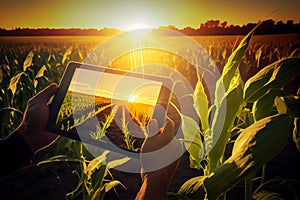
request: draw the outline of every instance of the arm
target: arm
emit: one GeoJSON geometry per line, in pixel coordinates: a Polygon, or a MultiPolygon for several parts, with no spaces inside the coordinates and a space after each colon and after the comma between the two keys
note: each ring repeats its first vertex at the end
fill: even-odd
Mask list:
{"type": "Polygon", "coordinates": [[[27,165],[28,165],[30,160],[33,155],[33,152],[30,147],[25,141],[18,131],[16,131],[13,133],[8,137],[4,140],[0,140],[0,155],[1,159],[5,162],[1,162],[0,169],[0,177],[6,174],[21,168],[27,165]]]}
{"type": "MultiPolygon", "coordinates": [[[[142,173],[142,185],[136,197],[136,200],[150,200],[152,199],[163,200],[167,199],[167,193],[169,185],[178,165],[180,161],[179,157],[177,160],[165,167],[155,171],[151,171],[142,173]]],[[[163,147],[167,144],[173,139],[174,135],[174,124],[168,120],[163,128],[158,134],[146,139],[142,147],[142,152],[151,152],[159,149],[163,147]]],[[[175,156],[180,157],[182,152],[182,147],[180,143],[176,140],[177,141],[173,142],[171,148],[165,152],[166,156],[171,156],[171,157],[175,156]]],[[[159,158],[151,158],[151,160],[144,160],[142,153],[141,160],[143,166],[143,170],[147,168],[146,163],[157,162],[161,162],[159,158]]]]}
{"type": "Polygon", "coordinates": [[[1,163],[0,168],[0,176],[4,175],[13,171],[21,168],[29,164],[30,160],[35,152],[41,148],[46,146],[56,139],[57,136],[44,130],[49,117],[49,108],[47,104],[50,98],[54,95],[58,88],[56,84],[51,84],[46,88],[42,91],[29,100],[25,111],[23,119],[20,125],[15,132],[5,139],[0,141],[0,153],[1,159],[6,161],[1,163]]]}

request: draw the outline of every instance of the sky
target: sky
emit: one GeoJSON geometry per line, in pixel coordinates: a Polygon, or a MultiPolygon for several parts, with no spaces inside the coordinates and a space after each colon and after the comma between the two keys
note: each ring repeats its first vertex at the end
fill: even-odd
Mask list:
{"type": "Polygon", "coordinates": [[[179,28],[190,27],[198,28],[200,25],[208,20],[215,20],[226,21],[230,24],[241,25],[248,23],[271,18],[275,21],[281,20],[285,22],[290,19],[298,23],[300,20],[300,0],[195,0],[52,0],[48,1],[38,0],[0,0],[0,13],[1,17],[0,24],[0,28],[12,29],[20,27],[25,28],[95,28],[100,29],[105,27],[126,30],[134,28],[149,27],[153,27],[173,25],[179,28]],[[275,13],[271,12],[277,10],[275,13]]]}

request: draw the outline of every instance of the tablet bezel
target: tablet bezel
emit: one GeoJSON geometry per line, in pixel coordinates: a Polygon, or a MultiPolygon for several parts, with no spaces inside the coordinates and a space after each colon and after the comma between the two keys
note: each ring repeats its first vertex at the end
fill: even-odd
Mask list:
{"type": "MultiPolygon", "coordinates": [[[[170,77],[157,76],[128,71],[110,68],[101,67],[88,64],[73,62],[69,62],[64,72],[61,80],[59,85],[59,89],[49,105],[50,114],[49,115],[49,119],[46,128],[50,132],[65,136],[69,138],[83,142],[89,144],[118,153],[124,154],[124,150],[129,153],[127,156],[139,158],[139,153],[123,148],[110,144],[100,140],[96,140],[82,136],[73,133],[71,134],[67,131],[61,130],[56,126],[56,122],[58,114],[67,92],[75,71],[77,68],[86,69],[99,72],[116,74],[125,76],[141,78],[161,82],[162,84],[161,89],[158,97],[157,104],[161,104],[167,112],[173,86],[173,81],[170,77]],[[130,154],[133,152],[135,154],[130,154]]],[[[159,127],[162,127],[166,119],[166,111],[163,116],[161,116],[155,108],[152,118],[157,120],[159,127]]]]}

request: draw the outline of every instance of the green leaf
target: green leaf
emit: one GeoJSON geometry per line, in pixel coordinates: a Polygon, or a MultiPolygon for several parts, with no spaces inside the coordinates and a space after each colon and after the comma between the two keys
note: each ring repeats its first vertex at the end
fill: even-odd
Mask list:
{"type": "Polygon", "coordinates": [[[290,96],[285,96],[280,99],[283,100],[285,104],[285,109],[287,109],[287,113],[292,117],[299,117],[300,115],[300,95],[288,95],[290,96]]]}
{"type": "Polygon", "coordinates": [[[32,65],[32,61],[34,56],[34,52],[31,50],[28,54],[23,64],[23,71],[27,71],[25,70],[32,65]]]}
{"type": "Polygon", "coordinates": [[[298,199],[299,197],[299,186],[300,182],[299,180],[295,180],[279,179],[275,178],[265,182],[257,188],[253,195],[253,199],[258,200],[280,199],[298,199]]]}
{"type": "Polygon", "coordinates": [[[43,65],[36,75],[35,78],[36,79],[42,77],[44,77],[44,73],[48,70],[47,69],[46,65],[43,65]]]}
{"type": "Polygon", "coordinates": [[[256,200],[283,200],[283,199],[280,194],[274,192],[266,191],[261,191],[257,193],[253,196],[253,199],[256,200]]]}
{"type": "Polygon", "coordinates": [[[26,73],[24,72],[19,72],[19,73],[12,77],[10,81],[9,88],[12,92],[14,94],[16,93],[17,87],[18,84],[20,79],[22,76],[26,76],[26,73]]]}
{"type": "Polygon", "coordinates": [[[255,59],[257,62],[257,67],[258,69],[259,65],[262,53],[262,49],[264,45],[262,45],[255,53],[255,59]]]}
{"type": "Polygon", "coordinates": [[[244,93],[244,99],[248,102],[253,102],[257,100],[263,96],[269,89],[274,88],[280,89],[281,88],[287,83],[288,83],[295,74],[300,71],[300,58],[288,58],[290,59],[286,59],[273,63],[259,71],[259,72],[249,79],[248,80],[245,84],[244,93]]]}
{"type": "Polygon", "coordinates": [[[91,161],[90,162],[87,166],[86,170],[91,174],[96,170],[100,168],[103,164],[104,166],[104,164],[106,160],[106,158],[109,152],[108,150],[107,150],[103,152],[100,156],[96,158],[91,161]]]}
{"type": "Polygon", "coordinates": [[[224,93],[228,91],[233,77],[234,77],[238,67],[240,64],[247,48],[248,48],[251,38],[257,28],[260,24],[260,23],[252,29],[241,41],[236,49],[233,51],[223,69],[222,74],[222,75],[216,84],[215,103],[216,105],[219,104],[222,99],[224,95],[224,93]]]}
{"type": "Polygon", "coordinates": [[[204,185],[206,189],[208,199],[215,199],[220,194],[232,187],[233,187],[248,175],[256,171],[273,158],[284,148],[291,134],[290,127],[291,122],[289,117],[286,115],[275,115],[263,119],[256,122],[247,128],[241,131],[233,146],[232,156],[225,161],[223,165],[219,166],[208,178],[204,180],[204,185]]]}
{"type": "Polygon", "coordinates": [[[107,169],[106,165],[102,165],[89,177],[88,175],[88,178],[90,178],[90,183],[91,183],[89,187],[93,194],[95,190],[96,192],[98,188],[101,188],[105,177],[107,175],[108,167],[107,169]]]}
{"type": "Polygon", "coordinates": [[[62,60],[62,64],[65,64],[66,61],[71,54],[72,52],[72,48],[74,47],[70,46],[66,51],[63,56],[62,60]]]}
{"type": "Polygon", "coordinates": [[[283,99],[284,98],[279,97],[275,97],[274,102],[274,104],[278,112],[278,114],[286,114],[288,113],[286,104],[283,99]]]}
{"type": "Polygon", "coordinates": [[[0,109],[0,113],[4,111],[14,112],[18,113],[22,116],[23,116],[23,112],[18,109],[11,107],[5,107],[0,109]]]}
{"type": "Polygon", "coordinates": [[[254,102],[252,110],[253,111],[254,119],[257,121],[268,116],[269,116],[271,110],[273,106],[275,97],[278,96],[282,96],[288,94],[288,93],[278,89],[270,89],[267,93],[262,96],[261,98],[254,102]]]}
{"type": "Polygon", "coordinates": [[[202,141],[200,135],[201,133],[200,128],[196,121],[195,121],[190,117],[185,115],[181,115],[182,124],[181,125],[182,130],[184,138],[184,140],[188,141],[192,141],[188,143],[187,142],[183,142],[187,150],[194,161],[195,161],[191,167],[197,168],[201,168],[200,162],[204,156],[204,149],[202,143],[202,141]]]}
{"type": "MultiPolygon", "coordinates": [[[[212,130],[207,137],[208,139],[212,139],[211,145],[209,146],[213,149],[208,149],[205,151],[209,152],[209,158],[210,162],[209,171],[213,170],[217,167],[218,163],[222,157],[225,150],[226,143],[227,143],[230,137],[230,131],[232,128],[234,121],[236,117],[240,113],[243,106],[242,89],[241,84],[238,85],[231,89],[222,100],[220,105],[216,106],[216,112],[212,124],[212,130]]],[[[209,143],[206,140],[205,143],[209,143]]]]}
{"type": "Polygon", "coordinates": [[[298,117],[299,118],[294,118],[294,122],[293,137],[293,141],[294,141],[299,152],[300,152],[300,128],[299,130],[300,126],[300,118],[298,117]]]}
{"type": "Polygon", "coordinates": [[[293,51],[289,57],[299,57],[300,53],[300,47],[297,48],[293,51]]]}
{"type": "Polygon", "coordinates": [[[193,97],[194,101],[194,107],[200,119],[202,127],[202,130],[205,131],[208,129],[209,129],[208,116],[208,103],[209,103],[201,81],[199,79],[196,85],[193,97]]]}
{"type": "Polygon", "coordinates": [[[122,158],[108,162],[107,165],[109,168],[113,168],[121,165],[124,164],[130,160],[130,158],[129,157],[125,157],[123,158],[122,158]]]}
{"type": "Polygon", "coordinates": [[[180,188],[178,192],[178,193],[183,195],[191,199],[204,199],[206,193],[203,186],[203,183],[206,177],[204,176],[196,176],[198,177],[194,177],[186,181],[180,188]]]}
{"type": "Polygon", "coordinates": [[[107,183],[106,183],[104,187],[105,187],[105,192],[107,192],[113,188],[114,187],[118,185],[122,185],[120,181],[116,180],[112,180],[114,181],[111,181],[107,183]]]}
{"type": "Polygon", "coordinates": [[[248,47],[253,34],[258,26],[257,26],[250,31],[241,41],[238,46],[230,56],[226,64],[223,69],[222,76],[223,83],[226,91],[230,88],[229,87],[231,80],[235,74],[237,68],[241,62],[246,50],[248,47]]]}

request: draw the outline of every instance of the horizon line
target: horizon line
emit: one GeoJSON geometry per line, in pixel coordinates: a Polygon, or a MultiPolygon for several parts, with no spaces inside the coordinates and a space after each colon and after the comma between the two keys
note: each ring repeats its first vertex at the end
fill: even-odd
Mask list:
{"type": "MultiPolygon", "coordinates": [[[[128,31],[128,29],[113,27],[100,27],[102,28],[96,27],[69,27],[65,26],[67,27],[18,27],[10,28],[0,27],[0,29],[10,31],[18,29],[30,29],[34,30],[43,29],[53,29],[51,30],[60,29],[71,29],[90,30],[88,29],[99,30],[108,29],[122,31],[128,31]]],[[[190,28],[195,29],[200,28],[201,24],[204,24],[210,21],[218,21],[221,23],[225,22],[228,23],[228,20],[222,21],[218,19],[211,19],[199,24],[199,26],[198,27],[186,26],[182,28],[180,28],[176,26],[171,24],[167,25],[161,25],[154,27],[146,27],[143,29],[158,29],[163,27],[166,28],[171,27],[175,28],[179,30],[182,30],[186,28],[190,28]]],[[[249,22],[242,24],[227,24],[227,27],[232,26],[237,26],[242,27],[249,24],[256,24],[260,22],[260,21],[256,21],[258,22],[249,22]]],[[[292,19],[289,19],[285,21],[281,20],[276,21],[270,18],[268,19],[262,20],[262,21],[266,21],[271,20],[275,22],[275,24],[279,22],[286,23],[289,21],[293,21],[293,25],[294,24],[298,22],[292,19]]],[[[300,20],[299,19],[298,24],[300,24],[300,20]]]]}

